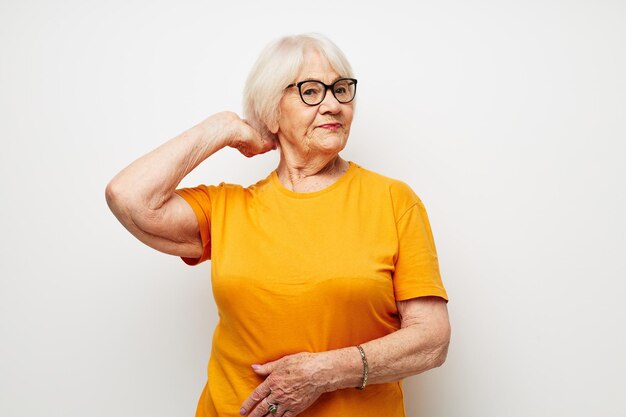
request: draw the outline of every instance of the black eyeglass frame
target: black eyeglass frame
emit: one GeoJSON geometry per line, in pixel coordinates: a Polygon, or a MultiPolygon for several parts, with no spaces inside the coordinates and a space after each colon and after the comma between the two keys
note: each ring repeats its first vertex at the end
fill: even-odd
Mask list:
{"type": "Polygon", "coordinates": [[[341,78],[332,83],[333,84],[328,85],[318,80],[308,80],[302,81],[295,83],[289,84],[286,89],[294,87],[297,87],[300,96],[303,103],[310,106],[316,106],[323,102],[326,96],[328,89],[331,89],[332,94],[339,103],[346,104],[352,102],[356,96],[357,84],[357,79],[351,78],[341,78]],[[304,84],[310,82],[316,82],[323,85],[325,87],[324,92],[319,102],[314,104],[310,104],[306,102],[302,94],[301,86],[304,84]],[[347,80],[353,82],[354,86],[354,93],[352,97],[349,101],[343,101],[339,100],[336,95],[334,89],[335,85],[340,82],[347,80]]]}

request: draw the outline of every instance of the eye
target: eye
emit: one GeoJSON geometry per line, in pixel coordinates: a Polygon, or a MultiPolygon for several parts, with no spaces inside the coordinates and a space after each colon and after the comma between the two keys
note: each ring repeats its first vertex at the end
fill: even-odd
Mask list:
{"type": "Polygon", "coordinates": [[[315,81],[309,81],[311,82],[306,82],[301,85],[300,89],[302,96],[311,97],[317,97],[324,93],[323,92],[324,87],[319,82],[315,81]]]}
{"type": "Polygon", "coordinates": [[[335,96],[341,97],[344,98],[350,96],[352,93],[352,84],[348,81],[350,80],[340,80],[335,84],[334,88],[334,92],[335,96]]]}

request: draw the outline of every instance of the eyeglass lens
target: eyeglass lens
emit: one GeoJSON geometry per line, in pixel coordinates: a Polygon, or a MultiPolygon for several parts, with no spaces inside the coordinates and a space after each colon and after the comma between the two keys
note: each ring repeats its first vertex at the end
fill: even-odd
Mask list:
{"type": "MultiPolygon", "coordinates": [[[[300,95],[305,103],[311,105],[316,105],[322,102],[325,96],[326,88],[324,84],[318,81],[307,81],[300,85],[300,95]]],[[[339,80],[332,85],[332,90],[333,94],[338,101],[342,103],[350,102],[354,97],[356,89],[354,81],[346,79],[339,80]]]]}

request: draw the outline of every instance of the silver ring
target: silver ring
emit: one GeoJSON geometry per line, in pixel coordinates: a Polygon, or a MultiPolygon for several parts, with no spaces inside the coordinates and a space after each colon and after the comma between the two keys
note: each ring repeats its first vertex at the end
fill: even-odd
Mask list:
{"type": "Polygon", "coordinates": [[[266,396],[265,400],[268,406],[268,412],[275,415],[278,409],[278,405],[276,404],[270,403],[267,399],[267,397],[266,396]]]}

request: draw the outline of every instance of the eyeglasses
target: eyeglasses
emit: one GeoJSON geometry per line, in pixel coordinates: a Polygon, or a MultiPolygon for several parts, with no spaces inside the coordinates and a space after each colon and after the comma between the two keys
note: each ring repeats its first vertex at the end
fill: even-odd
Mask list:
{"type": "Polygon", "coordinates": [[[357,80],[352,78],[342,78],[329,85],[328,85],[320,81],[312,80],[303,81],[296,83],[289,84],[286,88],[297,87],[301,98],[304,103],[310,106],[315,106],[321,103],[325,98],[327,90],[331,89],[333,95],[337,100],[339,102],[344,104],[352,101],[355,97],[356,91],[357,80]]]}

